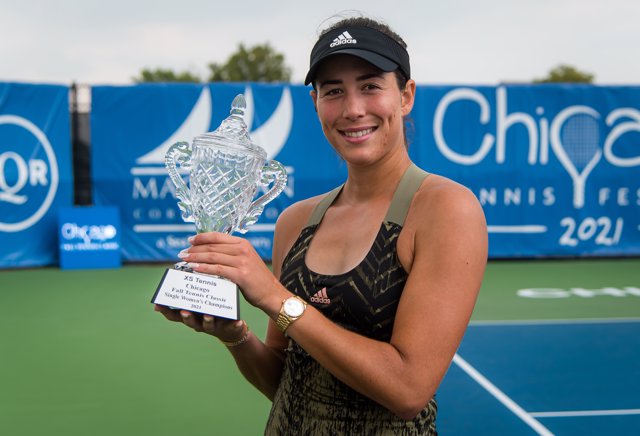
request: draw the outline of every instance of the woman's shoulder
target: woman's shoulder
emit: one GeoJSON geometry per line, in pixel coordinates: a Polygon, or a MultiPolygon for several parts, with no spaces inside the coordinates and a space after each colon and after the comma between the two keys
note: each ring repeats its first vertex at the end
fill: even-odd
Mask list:
{"type": "Polygon", "coordinates": [[[476,197],[469,188],[453,180],[438,174],[430,173],[424,180],[422,184],[416,193],[416,197],[421,201],[427,201],[436,202],[445,200],[453,196],[456,201],[476,201],[476,197]]]}
{"type": "Polygon", "coordinates": [[[277,221],[277,226],[295,227],[301,230],[308,220],[316,206],[328,193],[323,194],[295,202],[282,211],[277,221]]]}
{"type": "Polygon", "coordinates": [[[455,181],[443,176],[435,174],[430,174],[424,180],[414,197],[409,213],[408,218],[418,216],[423,223],[428,216],[430,220],[440,220],[463,219],[484,220],[484,215],[482,209],[478,200],[474,193],[467,187],[455,181]]]}
{"type": "Polygon", "coordinates": [[[476,253],[478,258],[486,258],[487,234],[486,220],[481,205],[471,190],[461,184],[442,176],[430,174],[424,181],[414,196],[401,235],[398,240],[398,254],[401,261],[406,270],[410,271],[415,261],[414,257],[417,252],[428,253],[422,260],[428,262],[434,260],[429,256],[441,256],[450,255],[456,251],[451,247],[464,246],[466,251],[476,253]]]}

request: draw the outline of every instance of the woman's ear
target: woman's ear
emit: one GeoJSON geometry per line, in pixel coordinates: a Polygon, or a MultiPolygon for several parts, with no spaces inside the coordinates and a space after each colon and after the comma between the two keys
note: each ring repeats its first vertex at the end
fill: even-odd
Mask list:
{"type": "Polygon", "coordinates": [[[414,80],[410,79],[407,82],[404,89],[401,92],[401,97],[402,115],[405,116],[409,114],[413,108],[415,97],[416,88],[416,84],[414,80]]]}

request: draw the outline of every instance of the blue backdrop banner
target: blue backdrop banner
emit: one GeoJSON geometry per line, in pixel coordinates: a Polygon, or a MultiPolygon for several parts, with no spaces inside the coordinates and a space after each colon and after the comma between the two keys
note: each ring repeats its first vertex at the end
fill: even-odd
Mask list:
{"type": "MultiPolygon", "coordinates": [[[[515,257],[607,255],[640,255],[640,87],[606,87],[571,85],[524,85],[491,87],[419,86],[412,118],[410,154],[415,162],[425,170],[447,176],[469,187],[479,199],[485,211],[490,231],[490,257],[515,257]]],[[[268,156],[284,164],[290,176],[286,191],[266,207],[262,216],[246,235],[264,259],[270,259],[273,226],[279,213],[292,202],[328,191],[344,181],[347,169],[324,138],[309,96],[310,88],[299,85],[241,84],[159,84],[92,87],[92,170],[96,205],[117,205],[122,212],[122,248],[125,261],[177,260],[176,253],[187,246],[186,239],[195,229],[181,220],[172,184],[164,167],[164,154],[172,143],[192,140],[194,136],[215,129],[228,114],[232,100],[240,92],[248,99],[247,118],[253,139],[267,150],[268,156]]]]}
{"type": "Polygon", "coordinates": [[[426,168],[452,178],[471,188],[483,205],[490,231],[490,253],[491,257],[552,256],[638,255],[640,248],[640,87],[602,87],[587,85],[522,85],[491,87],[422,87],[418,89],[414,114],[416,121],[416,160],[426,168]]]}
{"type": "Polygon", "coordinates": [[[345,178],[346,172],[344,165],[327,144],[317,121],[308,90],[302,86],[258,84],[175,84],[165,85],[150,84],[120,87],[92,87],[92,113],[91,117],[93,193],[95,205],[118,205],[121,211],[123,259],[131,261],[177,260],[177,252],[188,246],[187,237],[195,233],[194,225],[185,225],[178,210],[174,187],[164,166],[164,157],[167,149],[177,141],[190,141],[197,135],[217,128],[222,120],[228,116],[233,98],[240,93],[246,94],[247,106],[245,117],[254,141],[266,149],[269,159],[278,159],[287,169],[289,178],[286,190],[266,207],[263,214],[246,235],[264,259],[270,259],[273,230],[278,214],[293,201],[328,191],[345,178]]]}
{"type": "Polygon", "coordinates": [[[71,166],[71,150],[68,87],[53,85],[37,85],[13,83],[0,83],[0,239],[0,267],[25,267],[55,264],[58,256],[57,233],[57,207],[70,206],[73,200],[73,188],[71,166]]]}

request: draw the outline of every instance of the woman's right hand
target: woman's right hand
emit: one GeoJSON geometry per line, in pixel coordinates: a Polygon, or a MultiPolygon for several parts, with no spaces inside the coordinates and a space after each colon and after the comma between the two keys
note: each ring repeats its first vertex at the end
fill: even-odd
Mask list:
{"type": "Polygon", "coordinates": [[[246,323],[242,320],[233,320],[207,315],[202,315],[184,310],[171,309],[168,307],[156,304],[154,310],[161,313],[167,319],[174,322],[180,322],[198,332],[203,332],[218,338],[224,342],[235,342],[241,339],[247,334],[248,330],[246,323]]]}

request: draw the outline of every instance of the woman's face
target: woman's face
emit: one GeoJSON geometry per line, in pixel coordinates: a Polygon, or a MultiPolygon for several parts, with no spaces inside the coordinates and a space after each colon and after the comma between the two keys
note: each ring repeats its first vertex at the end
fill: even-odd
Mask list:
{"type": "Polygon", "coordinates": [[[323,62],[316,75],[315,81],[316,89],[311,93],[325,136],[346,162],[358,165],[371,164],[392,153],[405,152],[403,129],[403,117],[411,111],[413,105],[415,90],[415,82],[409,80],[404,90],[399,89],[395,74],[382,72],[371,64],[357,57],[346,55],[338,55],[329,58],[323,62]]]}

